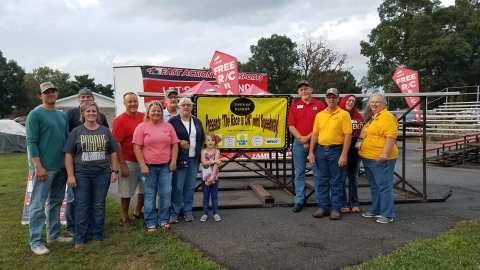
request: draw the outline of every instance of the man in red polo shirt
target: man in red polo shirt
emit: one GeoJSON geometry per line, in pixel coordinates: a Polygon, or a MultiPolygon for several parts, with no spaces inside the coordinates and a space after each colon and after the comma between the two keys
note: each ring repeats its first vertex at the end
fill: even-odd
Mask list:
{"type": "Polygon", "coordinates": [[[144,114],[138,111],[138,98],[136,94],[132,92],[124,93],[123,99],[124,99],[125,112],[115,118],[112,129],[112,134],[118,145],[118,156],[121,167],[121,177],[118,182],[118,190],[121,200],[121,224],[128,225],[133,223],[128,214],[130,203],[130,199],[134,194],[138,185],[137,203],[133,212],[133,216],[137,218],[141,218],[141,211],[143,204],[143,184],[140,179],[140,169],[134,154],[132,141],[135,128],[144,121],[144,114]]]}
{"type": "Polygon", "coordinates": [[[292,103],[289,113],[288,120],[289,131],[294,137],[292,148],[293,161],[295,170],[295,205],[292,211],[296,213],[301,211],[305,202],[305,175],[307,160],[308,149],[311,135],[316,114],[321,111],[327,106],[321,101],[312,97],[313,89],[307,80],[302,80],[297,85],[297,92],[300,98],[292,103]]]}

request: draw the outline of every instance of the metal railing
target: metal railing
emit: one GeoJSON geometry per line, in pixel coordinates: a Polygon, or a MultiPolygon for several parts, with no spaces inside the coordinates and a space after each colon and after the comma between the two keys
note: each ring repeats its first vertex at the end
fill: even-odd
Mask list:
{"type": "Polygon", "coordinates": [[[480,85],[473,86],[468,86],[448,87],[443,89],[437,92],[442,93],[448,93],[453,91],[461,93],[457,96],[451,96],[447,95],[443,97],[436,97],[432,99],[427,102],[427,108],[434,108],[443,103],[447,103],[454,101],[473,101],[480,102],[480,85]],[[474,89],[474,91],[469,91],[469,89],[474,89]],[[469,98],[473,96],[475,98],[469,98]],[[445,102],[441,102],[442,99],[445,102]]]}
{"type": "MultiPolygon", "coordinates": [[[[474,86],[466,86],[452,87],[448,87],[444,89],[447,93],[452,91],[452,90],[460,92],[462,94],[458,97],[454,98],[456,102],[458,98],[467,97],[467,99],[465,100],[460,100],[463,101],[474,101],[479,102],[480,100],[480,85],[476,85],[474,86]],[[469,96],[474,96],[476,97],[470,100],[469,96]],[[470,89],[476,89],[472,92],[473,91],[467,91],[470,89]],[[461,90],[464,89],[464,91],[461,90]]],[[[444,97],[446,98],[445,103],[448,103],[449,99],[449,97],[448,96],[444,97]]]]}

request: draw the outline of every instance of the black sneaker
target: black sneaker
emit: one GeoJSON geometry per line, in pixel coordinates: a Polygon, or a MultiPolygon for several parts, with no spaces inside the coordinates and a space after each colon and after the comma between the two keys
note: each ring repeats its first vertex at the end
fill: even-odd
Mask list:
{"type": "Polygon", "coordinates": [[[295,204],[296,205],[292,208],[292,212],[296,213],[300,212],[303,208],[303,205],[295,204]]]}

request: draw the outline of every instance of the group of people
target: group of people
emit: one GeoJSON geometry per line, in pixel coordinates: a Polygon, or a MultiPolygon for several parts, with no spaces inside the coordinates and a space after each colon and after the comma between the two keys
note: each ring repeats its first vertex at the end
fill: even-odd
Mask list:
{"type": "MultiPolygon", "coordinates": [[[[196,178],[200,166],[202,175],[203,211],[200,222],[207,221],[211,204],[213,220],[222,221],[218,208],[219,169],[221,162],[218,147],[219,137],[205,133],[201,121],[192,114],[193,102],[188,98],[179,98],[178,93],[174,88],[165,92],[166,109],[160,101],[149,102],[145,114],[138,111],[138,96],[130,91],[123,95],[124,112],[114,119],[111,132],[105,116],[101,113],[91,90],[84,88],[79,91],[80,106],[65,113],[56,109],[55,104],[58,97],[58,90],[50,81],[40,84],[40,98],[43,103],[30,112],[26,122],[27,144],[33,187],[29,208],[30,247],[34,254],[43,255],[49,252],[42,239],[42,233],[46,225],[47,231],[46,242],[74,242],[75,248],[82,248],[89,240],[100,241],[104,239],[105,201],[111,183],[118,182],[118,193],[121,199],[121,225],[133,224],[129,211],[131,199],[136,195],[136,204],[131,215],[137,219],[143,218],[147,232],[154,232],[159,229],[167,230],[182,217],[187,223],[194,220],[192,209],[196,178]],[[60,208],[67,184],[67,229],[74,237],[60,235],[60,208]]],[[[383,223],[392,222],[395,215],[393,204],[393,173],[398,152],[395,143],[397,132],[397,123],[395,117],[385,109],[384,96],[374,95],[370,98],[364,117],[356,109],[356,98],[351,95],[339,99],[338,89],[331,88],[326,91],[326,105],[321,101],[312,97],[313,89],[307,81],[302,81],[296,86],[300,98],[291,105],[288,120],[289,130],[294,138],[292,149],[295,171],[295,201],[294,212],[302,211],[305,201],[305,173],[308,164],[313,165],[315,194],[319,208],[312,216],[319,218],[328,215],[333,220],[340,219],[343,213],[360,211],[357,190],[356,175],[361,158],[371,187],[372,207],[361,215],[383,223]],[[348,194],[345,188],[345,179],[348,179],[348,194]]]]}
{"type": "Polygon", "coordinates": [[[297,91],[300,98],[292,103],[289,113],[288,122],[289,130],[294,138],[292,149],[295,179],[295,204],[292,211],[296,213],[301,211],[305,203],[305,187],[306,171],[309,163],[313,168],[313,179],[315,196],[319,207],[312,215],[316,218],[327,216],[332,220],[342,219],[342,214],[350,213],[360,213],[357,185],[357,175],[360,161],[362,161],[369,183],[371,194],[372,204],[370,208],[361,215],[366,218],[375,218],[376,222],[384,224],[393,222],[395,217],[393,191],[393,180],[395,164],[399,152],[395,142],[398,134],[398,124],[396,119],[386,108],[386,101],[383,95],[375,94],[370,97],[363,117],[358,111],[356,97],[350,94],[340,98],[337,88],[331,88],[326,91],[325,104],[312,96],[314,90],[307,81],[303,80],[297,84],[297,91]]]}
{"type": "Polygon", "coordinates": [[[130,91],[123,96],[125,111],[114,119],[111,133],[105,116],[94,101],[94,94],[87,88],[81,89],[78,95],[80,106],[65,113],[56,109],[55,104],[58,97],[58,90],[50,81],[40,84],[40,98],[43,103],[29,113],[26,123],[28,154],[33,186],[29,208],[30,248],[34,254],[41,255],[49,253],[41,237],[46,223],[47,231],[46,242],[73,242],[76,248],[82,248],[89,240],[102,241],[104,237],[105,203],[110,184],[118,181],[118,192],[121,198],[121,225],[134,224],[129,217],[130,199],[137,194],[133,217],[143,218],[147,232],[154,232],[159,228],[166,230],[182,216],[186,222],[195,220],[192,213],[193,198],[198,167],[202,165],[202,185],[204,196],[204,213],[199,221],[207,222],[211,202],[214,221],[222,221],[218,208],[218,182],[220,159],[217,136],[205,134],[201,122],[191,114],[193,103],[189,98],[178,99],[178,91],[171,89],[166,92],[167,108],[159,101],[149,102],[146,113],[138,112],[138,96],[130,91]],[[60,235],[60,207],[64,197],[67,184],[67,231],[71,232],[73,237],[60,235]]]}

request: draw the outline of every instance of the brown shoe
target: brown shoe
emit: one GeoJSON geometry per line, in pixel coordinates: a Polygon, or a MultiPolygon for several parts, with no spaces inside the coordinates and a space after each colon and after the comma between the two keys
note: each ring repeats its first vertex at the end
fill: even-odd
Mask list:
{"type": "Polygon", "coordinates": [[[346,207],[344,207],[340,209],[340,212],[344,214],[347,213],[351,212],[350,208],[346,207]]]}
{"type": "Polygon", "coordinates": [[[312,215],[314,218],[321,218],[328,215],[328,212],[325,210],[321,208],[319,208],[319,209],[315,211],[312,215]]]}
{"type": "Polygon", "coordinates": [[[332,220],[338,220],[342,218],[341,213],[339,211],[335,210],[331,210],[330,215],[329,219],[330,218],[332,220]]]}

